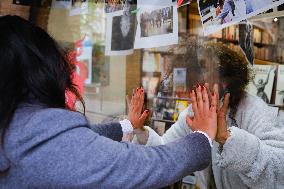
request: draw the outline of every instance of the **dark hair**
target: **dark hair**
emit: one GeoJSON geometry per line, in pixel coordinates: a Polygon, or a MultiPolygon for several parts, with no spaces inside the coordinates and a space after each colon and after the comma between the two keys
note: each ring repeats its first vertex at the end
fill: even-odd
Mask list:
{"type": "Polygon", "coordinates": [[[81,101],[84,107],[83,100],[72,81],[72,74],[75,68],[67,59],[66,53],[62,50],[52,37],[49,36],[44,30],[17,16],[4,16],[0,18],[0,94],[0,130],[7,128],[18,105],[21,103],[33,100],[32,102],[37,102],[42,104],[47,107],[58,108],[67,108],[65,101],[65,95],[66,91],[70,91],[72,93],[81,101]]]}
{"type": "Polygon", "coordinates": [[[223,44],[222,43],[208,42],[198,42],[198,40],[194,38],[187,38],[182,40],[181,44],[175,49],[174,61],[178,66],[187,67],[189,71],[187,79],[189,88],[192,88],[198,83],[204,84],[203,83],[207,82],[211,84],[218,83],[222,84],[225,83],[227,84],[225,92],[230,92],[230,118],[234,119],[239,104],[246,94],[245,89],[251,79],[250,69],[248,68],[248,64],[244,56],[232,50],[223,44]],[[206,81],[204,81],[203,75],[205,71],[202,65],[202,62],[206,57],[210,59],[209,71],[210,79],[206,81]]]}

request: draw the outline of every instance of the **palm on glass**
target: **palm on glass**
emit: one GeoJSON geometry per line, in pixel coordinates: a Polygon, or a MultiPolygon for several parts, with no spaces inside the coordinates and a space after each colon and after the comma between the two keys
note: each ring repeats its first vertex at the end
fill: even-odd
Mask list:
{"type": "MultiPolygon", "coordinates": [[[[224,99],[222,105],[219,101],[220,98],[219,93],[219,87],[216,83],[213,87],[213,91],[216,96],[217,100],[217,107],[216,105],[217,111],[217,134],[215,140],[219,143],[223,145],[226,141],[227,139],[230,135],[227,128],[227,115],[229,107],[229,103],[230,95],[229,93],[225,94],[224,99]]],[[[209,83],[206,83],[205,86],[208,92],[210,93],[209,83]]]]}
{"type": "Polygon", "coordinates": [[[128,118],[132,125],[134,129],[136,129],[143,128],[145,121],[149,115],[149,110],[146,110],[142,113],[144,102],[144,89],[142,88],[137,88],[133,93],[132,97],[127,96],[128,112],[128,118]]]}
{"type": "Polygon", "coordinates": [[[187,123],[193,131],[201,131],[207,133],[208,135],[211,139],[215,139],[215,138],[217,131],[217,113],[216,109],[217,105],[217,96],[215,93],[210,96],[211,101],[209,101],[209,98],[208,93],[206,88],[204,87],[199,86],[196,90],[196,92],[193,90],[190,95],[192,102],[192,108],[194,113],[194,117],[191,117],[187,116],[187,123]]]}

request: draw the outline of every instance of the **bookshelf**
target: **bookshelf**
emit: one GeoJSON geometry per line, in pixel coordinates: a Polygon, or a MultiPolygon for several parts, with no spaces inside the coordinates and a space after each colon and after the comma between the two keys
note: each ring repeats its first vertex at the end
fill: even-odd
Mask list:
{"type": "MultiPolygon", "coordinates": [[[[255,64],[268,65],[277,65],[284,64],[284,48],[279,48],[278,35],[279,31],[277,29],[279,23],[272,22],[275,15],[279,16],[284,14],[276,13],[269,13],[267,17],[264,15],[260,15],[261,19],[255,19],[250,20],[253,24],[253,35],[254,49],[255,64]],[[260,22],[265,18],[268,18],[272,20],[269,24],[260,22]],[[268,25],[270,27],[263,27],[268,25]]],[[[194,36],[198,38],[203,40],[207,40],[224,43],[232,49],[240,53],[243,53],[239,45],[239,25],[234,25],[226,28],[207,37],[203,36],[203,30],[199,14],[198,13],[197,7],[194,2],[191,6],[189,11],[185,8],[179,10],[179,36],[194,36]],[[189,15],[186,14],[189,12],[189,15]]],[[[171,56],[172,53],[167,51],[170,48],[161,48],[163,49],[158,48],[156,49],[146,49],[146,51],[153,53],[157,53],[163,56],[171,56]]],[[[189,98],[176,97],[174,93],[169,97],[160,96],[155,95],[154,98],[162,99],[175,100],[183,99],[185,100],[189,100],[189,98]]],[[[156,71],[152,73],[147,72],[143,72],[143,75],[151,75],[157,77],[162,77],[162,71],[156,71]]],[[[273,104],[268,105],[276,107],[283,109],[283,106],[277,106],[273,104]]],[[[163,121],[162,119],[157,119],[153,118],[153,120],[158,121],[163,121]]],[[[273,97],[271,102],[274,102],[274,97],[273,97]]],[[[163,120],[166,122],[171,123],[167,120],[163,120]]],[[[275,90],[275,85],[272,89],[275,90]]],[[[153,99],[152,97],[151,104],[152,104],[153,99]]],[[[275,78],[275,84],[276,82],[276,76],[275,78]]],[[[275,95],[275,91],[273,95],[275,95]]]]}

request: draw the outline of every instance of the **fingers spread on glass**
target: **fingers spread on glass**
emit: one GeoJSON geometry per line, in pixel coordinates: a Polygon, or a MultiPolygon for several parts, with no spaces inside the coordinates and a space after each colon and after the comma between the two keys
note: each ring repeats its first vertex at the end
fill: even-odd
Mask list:
{"type": "Polygon", "coordinates": [[[198,86],[195,93],[195,91],[192,91],[190,95],[192,102],[192,108],[194,113],[194,117],[193,118],[187,117],[186,120],[188,124],[193,131],[201,131],[207,133],[208,135],[211,139],[215,139],[215,138],[217,131],[217,117],[216,108],[217,98],[216,94],[212,95],[210,93],[212,99],[210,104],[207,88],[203,86],[198,86]]]}
{"type": "Polygon", "coordinates": [[[143,127],[146,119],[149,115],[150,114],[149,110],[145,110],[142,114],[142,111],[144,103],[144,89],[142,88],[136,88],[138,89],[134,90],[130,104],[129,112],[128,114],[128,118],[132,124],[134,128],[135,129],[143,127]]]}

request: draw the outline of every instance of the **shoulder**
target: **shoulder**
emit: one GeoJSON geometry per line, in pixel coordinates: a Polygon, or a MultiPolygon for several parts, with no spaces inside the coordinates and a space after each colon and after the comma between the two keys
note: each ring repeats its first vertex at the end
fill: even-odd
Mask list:
{"type": "Polygon", "coordinates": [[[252,109],[259,107],[267,107],[267,105],[263,100],[258,97],[252,95],[248,93],[246,93],[239,106],[242,108],[254,108],[252,109]]]}
{"type": "Polygon", "coordinates": [[[11,123],[6,131],[5,136],[5,141],[10,149],[27,149],[44,141],[47,141],[61,134],[76,128],[81,127],[90,127],[85,117],[79,113],[73,112],[67,110],[54,108],[46,108],[31,106],[29,107],[23,107],[18,109],[15,113],[11,123]]]}
{"type": "Polygon", "coordinates": [[[260,98],[255,96],[249,95],[251,94],[246,93],[245,96],[241,102],[238,108],[238,110],[243,111],[241,112],[248,111],[252,113],[256,113],[262,115],[265,111],[265,114],[276,117],[278,114],[278,109],[273,107],[271,107],[267,104],[260,98]]]}
{"type": "MultiPolygon", "coordinates": [[[[84,115],[81,114],[81,113],[70,111],[66,109],[52,108],[40,108],[35,111],[31,111],[29,116],[29,120],[26,123],[26,125],[43,125],[43,127],[47,127],[52,128],[56,126],[66,127],[63,125],[75,125],[88,124],[87,120],[84,115]]],[[[20,113],[25,110],[21,110],[21,111],[17,113],[20,113]]],[[[21,121],[20,119],[18,120],[13,120],[16,121],[21,121]]]]}

